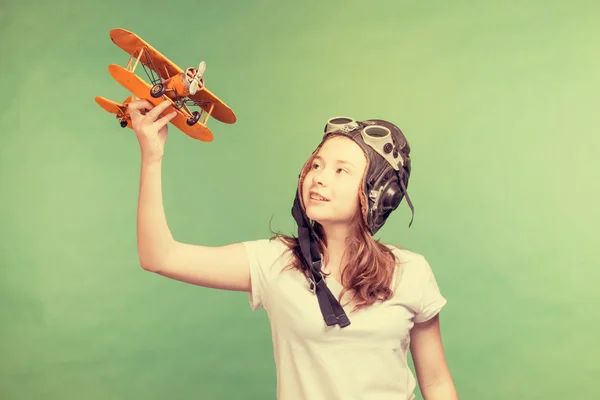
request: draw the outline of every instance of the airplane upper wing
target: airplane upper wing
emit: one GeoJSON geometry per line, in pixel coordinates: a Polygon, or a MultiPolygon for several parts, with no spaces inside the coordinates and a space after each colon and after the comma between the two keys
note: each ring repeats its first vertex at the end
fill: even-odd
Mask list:
{"type": "Polygon", "coordinates": [[[110,31],[111,40],[118,46],[135,58],[139,57],[140,51],[144,48],[144,53],[139,61],[157,73],[163,79],[167,79],[182,72],[182,69],[172,62],[162,54],[155,49],[149,44],[132,32],[117,28],[110,31]]]}

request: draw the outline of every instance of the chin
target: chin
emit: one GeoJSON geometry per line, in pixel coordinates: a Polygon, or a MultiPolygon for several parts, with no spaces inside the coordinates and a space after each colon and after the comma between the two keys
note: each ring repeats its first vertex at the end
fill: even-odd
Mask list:
{"type": "Polygon", "coordinates": [[[323,225],[337,224],[344,221],[344,217],[337,214],[328,210],[324,210],[312,208],[309,205],[306,210],[306,214],[308,218],[323,225]]]}
{"type": "Polygon", "coordinates": [[[309,204],[306,209],[306,214],[308,218],[319,223],[326,222],[330,219],[331,216],[327,213],[324,212],[320,210],[314,210],[309,204]]]}
{"type": "Polygon", "coordinates": [[[323,219],[323,213],[315,212],[310,205],[307,207],[306,208],[306,214],[309,219],[316,221],[323,219]]]}

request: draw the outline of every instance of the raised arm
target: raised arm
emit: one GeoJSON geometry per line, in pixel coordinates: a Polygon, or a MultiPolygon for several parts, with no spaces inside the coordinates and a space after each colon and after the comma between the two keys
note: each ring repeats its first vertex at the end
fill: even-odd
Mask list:
{"type": "Polygon", "coordinates": [[[147,100],[136,100],[128,105],[133,127],[141,147],[142,157],[137,223],[138,255],[143,269],[174,279],[197,285],[227,290],[250,291],[250,283],[249,264],[243,244],[239,243],[218,247],[200,246],[181,243],[174,240],[167,223],[164,209],[162,193],[162,158],[167,135],[167,125],[173,114],[159,117],[170,105],[168,101],[154,108],[147,100]]]}

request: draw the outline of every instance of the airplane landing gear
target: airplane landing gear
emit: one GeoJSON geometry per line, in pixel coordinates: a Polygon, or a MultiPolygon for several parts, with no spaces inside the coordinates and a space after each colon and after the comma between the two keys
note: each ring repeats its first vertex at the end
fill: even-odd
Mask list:
{"type": "Polygon", "coordinates": [[[194,111],[193,114],[193,116],[187,119],[186,122],[189,126],[193,126],[200,118],[200,112],[196,111],[194,111]]]}
{"type": "Polygon", "coordinates": [[[164,94],[166,90],[165,86],[161,83],[156,83],[158,84],[153,85],[150,91],[151,96],[154,98],[159,98],[164,94]]]}

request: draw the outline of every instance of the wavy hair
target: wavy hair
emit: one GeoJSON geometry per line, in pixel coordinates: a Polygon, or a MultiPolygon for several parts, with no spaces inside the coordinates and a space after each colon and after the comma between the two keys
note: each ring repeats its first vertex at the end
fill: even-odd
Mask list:
{"type": "MultiPolygon", "coordinates": [[[[369,306],[378,301],[384,301],[390,299],[393,295],[392,283],[396,269],[396,266],[401,274],[400,262],[390,248],[372,237],[365,224],[361,214],[361,209],[360,206],[350,222],[351,234],[346,240],[346,248],[341,261],[341,282],[343,289],[337,298],[340,305],[345,292],[350,292],[354,295],[346,305],[352,302],[354,305],[352,313],[369,306]]],[[[286,253],[291,252],[293,256],[290,264],[281,271],[296,269],[307,277],[312,274],[303,267],[300,245],[297,237],[275,232],[270,229],[274,235],[271,239],[280,239],[287,247],[286,253]]],[[[328,263],[327,238],[321,225],[315,221],[314,230],[318,240],[318,248],[323,257],[322,262],[324,266],[328,263]]],[[[323,272],[324,277],[331,274],[323,272]]],[[[393,245],[397,248],[402,249],[402,247],[393,245]]]]}

